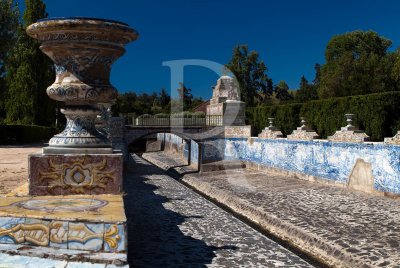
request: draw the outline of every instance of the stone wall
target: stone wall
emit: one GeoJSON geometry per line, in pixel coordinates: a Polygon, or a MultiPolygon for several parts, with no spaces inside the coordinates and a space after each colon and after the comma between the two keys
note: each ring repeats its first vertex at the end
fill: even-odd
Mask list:
{"type": "Polygon", "coordinates": [[[231,160],[242,160],[251,163],[253,167],[257,165],[278,170],[287,171],[309,180],[320,179],[330,182],[338,183],[351,188],[368,192],[382,192],[400,194],[400,147],[381,143],[345,143],[322,141],[301,141],[282,139],[238,138],[225,138],[224,140],[218,139],[208,141],[208,147],[214,149],[208,152],[206,146],[203,153],[206,161],[231,160]]]}
{"type": "Polygon", "coordinates": [[[199,166],[199,145],[195,141],[191,140],[190,151],[190,162],[189,164],[193,166],[198,168],[199,166]]]}
{"type": "Polygon", "coordinates": [[[164,152],[171,153],[179,156],[183,159],[187,161],[190,166],[198,167],[199,163],[199,147],[198,143],[193,140],[188,141],[184,139],[177,135],[170,133],[157,133],[157,141],[164,145],[160,147],[164,152]]]}

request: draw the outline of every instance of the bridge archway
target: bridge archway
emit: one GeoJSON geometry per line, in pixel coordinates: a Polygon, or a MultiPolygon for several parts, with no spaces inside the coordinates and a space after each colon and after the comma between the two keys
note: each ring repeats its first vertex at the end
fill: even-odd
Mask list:
{"type": "Polygon", "coordinates": [[[174,156],[178,156],[184,160],[186,164],[198,169],[200,165],[200,158],[201,160],[200,151],[201,153],[200,146],[201,146],[200,142],[189,135],[181,132],[174,129],[168,128],[170,129],[149,129],[145,132],[141,132],[140,135],[137,133],[129,138],[126,138],[128,148],[133,148],[132,145],[138,142],[145,143],[145,147],[143,152],[150,152],[163,151],[167,153],[173,154],[174,156]]]}

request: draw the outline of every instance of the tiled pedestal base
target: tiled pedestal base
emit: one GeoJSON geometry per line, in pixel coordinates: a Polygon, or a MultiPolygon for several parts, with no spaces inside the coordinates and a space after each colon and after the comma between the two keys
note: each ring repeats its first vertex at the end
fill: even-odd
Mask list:
{"type": "Polygon", "coordinates": [[[109,253],[126,253],[127,249],[126,236],[126,220],[123,203],[122,196],[118,195],[72,195],[70,196],[47,196],[25,197],[14,197],[0,198],[0,244],[22,245],[37,246],[62,249],[109,253]]]}
{"type": "Polygon", "coordinates": [[[63,155],[33,154],[29,156],[29,195],[61,195],[84,194],[118,194],[121,192],[123,165],[123,159],[122,154],[71,154],[63,155]]]}

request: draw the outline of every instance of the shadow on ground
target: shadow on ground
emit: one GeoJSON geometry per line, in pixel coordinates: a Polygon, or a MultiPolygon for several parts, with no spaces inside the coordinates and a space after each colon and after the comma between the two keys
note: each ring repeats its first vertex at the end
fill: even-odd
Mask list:
{"type": "Polygon", "coordinates": [[[125,208],[128,221],[128,260],[131,267],[204,267],[208,264],[210,264],[215,256],[215,251],[222,248],[209,246],[201,240],[195,239],[182,233],[178,226],[182,224],[186,219],[192,217],[201,218],[201,216],[192,216],[186,217],[170,210],[164,208],[163,204],[169,200],[167,197],[155,193],[157,187],[148,183],[146,176],[153,175],[163,175],[162,171],[142,160],[135,161],[131,159],[124,177],[124,188],[126,195],[124,199],[125,203],[125,208]]]}

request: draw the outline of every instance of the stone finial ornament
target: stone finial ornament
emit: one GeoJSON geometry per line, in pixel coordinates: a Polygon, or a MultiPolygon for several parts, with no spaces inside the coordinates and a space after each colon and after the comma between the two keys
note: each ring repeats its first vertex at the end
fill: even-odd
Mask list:
{"type": "Polygon", "coordinates": [[[245,126],[245,103],[240,100],[240,94],[238,82],[233,78],[229,76],[225,75],[219,78],[215,87],[213,87],[213,95],[209,105],[207,107],[207,118],[211,121],[218,120],[218,125],[227,126],[245,126]]]}
{"type": "Polygon", "coordinates": [[[287,136],[288,140],[307,140],[309,141],[315,139],[319,137],[318,134],[309,127],[307,126],[307,122],[305,117],[300,117],[301,122],[301,126],[294,130],[293,133],[287,136]]]}
{"type": "Polygon", "coordinates": [[[400,145],[400,131],[398,131],[395,135],[395,136],[389,138],[385,138],[384,141],[384,143],[388,144],[399,145],[400,145]]]}
{"type": "Polygon", "coordinates": [[[50,98],[59,101],[65,102],[66,106],[61,111],[67,118],[66,127],[63,132],[54,136],[49,142],[48,152],[55,150],[62,153],[74,152],[75,148],[103,148],[112,151],[110,143],[106,136],[96,130],[95,120],[100,111],[98,103],[110,103],[117,98],[117,91],[110,83],[110,77],[111,65],[125,53],[124,45],[138,39],[138,33],[127,25],[116,21],[90,18],[67,18],[43,19],[29,26],[26,31],[29,36],[38,40],[41,44],[40,49],[55,63],[56,77],[55,82],[47,88],[47,93],[50,98]]]}
{"type": "Polygon", "coordinates": [[[333,136],[328,136],[328,140],[334,142],[362,142],[367,141],[369,140],[369,136],[362,130],[360,130],[356,127],[352,125],[353,119],[355,115],[353,114],[345,114],[347,124],[345,127],[341,127],[341,130],[336,131],[336,132],[333,136]]]}
{"type": "Polygon", "coordinates": [[[269,126],[263,129],[261,133],[257,136],[260,138],[270,139],[283,138],[283,135],[281,131],[273,125],[274,119],[275,118],[270,117],[268,118],[269,122],[269,126]]]}

